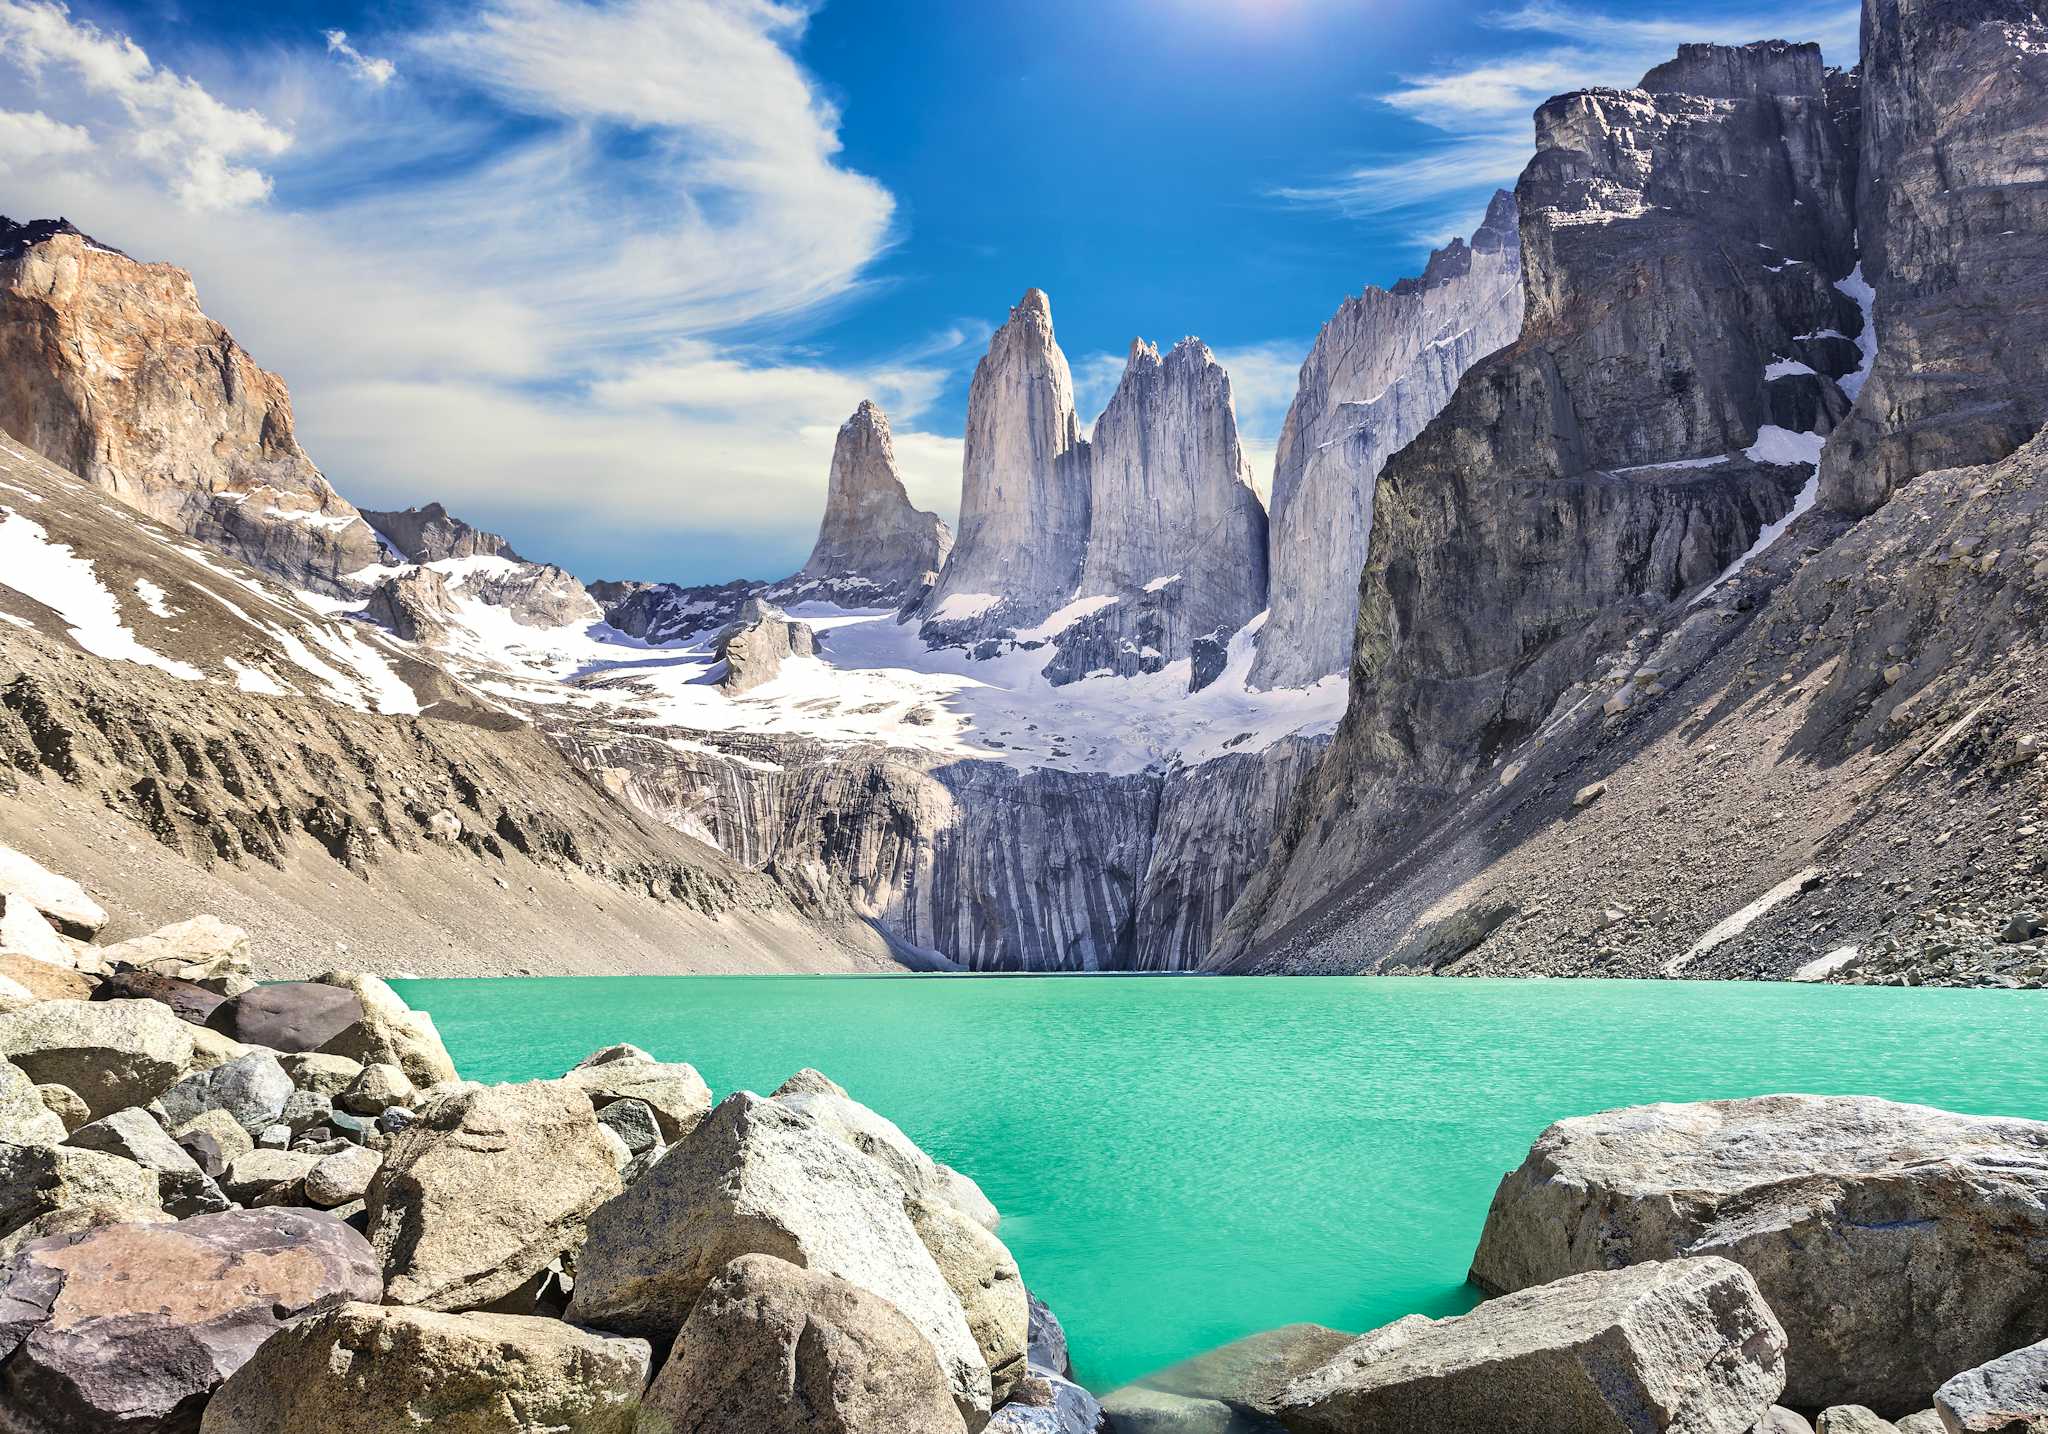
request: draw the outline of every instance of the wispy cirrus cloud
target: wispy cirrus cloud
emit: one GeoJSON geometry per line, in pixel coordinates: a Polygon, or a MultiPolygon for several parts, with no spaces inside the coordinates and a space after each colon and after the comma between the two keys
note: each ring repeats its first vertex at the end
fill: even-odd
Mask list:
{"type": "Polygon", "coordinates": [[[1477,212],[1491,189],[1512,185],[1533,150],[1532,113],[1554,94],[1590,86],[1630,87],[1687,41],[1738,44],[1769,37],[1819,41],[1827,57],[1853,63],[1858,41],[1860,6],[1847,0],[1810,0],[1780,9],[1713,15],[1689,11],[1660,14],[1623,13],[1553,0],[1534,0],[1486,17],[1483,23],[1506,39],[1505,51],[1403,77],[1399,85],[1372,100],[1422,126],[1425,132],[1399,155],[1376,155],[1334,174],[1275,188],[1270,195],[1283,201],[1416,228],[1418,240],[1440,242],[1471,227],[1446,223],[1447,213],[1477,212]]]}
{"type": "Polygon", "coordinates": [[[340,59],[353,75],[379,89],[390,83],[396,76],[396,65],[387,58],[365,55],[350,42],[346,32],[339,29],[330,29],[323,32],[329,53],[340,59]]]}

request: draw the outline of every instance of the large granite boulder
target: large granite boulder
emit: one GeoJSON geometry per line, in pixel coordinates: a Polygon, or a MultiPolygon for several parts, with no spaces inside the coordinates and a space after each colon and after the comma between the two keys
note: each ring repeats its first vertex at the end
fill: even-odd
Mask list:
{"type": "Polygon", "coordinates": [[[397,1065],[421,1089],[457,1078],[456,1070],[428,1013],[410,1008],[385,982],[376,976],[332,971],[315,979],[317,983],[355,995],[362,1011],[361,1018],[318,1046],[325,1053],[346,1056],[367,1065],[381,1063],[397,1065]]]}
{"type": "Polygon", "coordinates": [[[1722,1255],[1751,1271],[1788,1336],[1786,1403],[1800,1409],[1859,1402],[1888,1417],[1925,1408],[1928,1392],[1956,1373],[2048,1335],[2048,1275],[2037,1253],[2048,1238],[2048,1123],[1960,1115],[1870,1098],[1787,1095],[1683,1105],[1651,1105],[1561,1121],[1544,1131],[1521,1166],[1502,1179],[1471,1267],[1473,1280],[1489,1292],[1517,1290],[1578,1272],[1695,1255],[1722,1255]]]}
{"type": "Polygon", "coordinates": [[[890,1301],[834,1275],[759,1254],[741,1256],[723,1267],[697,1298],[671,1358],[649,1388],[639,1428],[645,1434],[958,1434],[968,1429],[928,1340],[890,1301]]]}
{"type": "Polygon", "coordinates": [[[911,1193],[951,1204],[990,1231],[998,1227],[999,1215],[971,1179],[935,1162],[889,1119],[852,1099],[846,1091],[821,1073],[807,1068],[787,1079],[772,1098],[811,1117],[821,1130],[891,1169],[911,1193]]]}
{"type": "Polygon", "coordinates": [[[321,1157],[305,1152],[259,1146],[234,1158],[218,1181],[221,1187],[233,1201],[250,1206],[301,1205],[305,1203],[303,1183],[320,1162],[321,1157]]]}
{"type": "Polygon", "coordinates": [[[676,1333],[705,1288],[730,1261],[749,1254],[768,1254],[848,1281],[895,1304],[930,1341],[963,1415],[978,1428],[990,1412],[990,1374],[960,1304],[904,1210],[905,1188],[893,1172],[823,1132],[814,1120],[780,1102],[743,1091],[729,1097],[622,1195],[593,1214],[568,1316],[573,1322],[666,1340],[676,1333]]]}
{"type": "MultiPolygon", "coordinates": [[[[37,1001],[89,999],[97,983],[93,975],[0,948],[0,976],[19,986],[37,1001]]],[[[9,1003],[17,1010],[22,1003],[9,1003]]]]}
{"type": "Polygon", "coordinates": [[[177,1143],[146,1111],[132,1107],[81,1127],[70,1135],[65,1144],[78,1149],[97,1151],[129,1160],[157,1174],[159,1198],[165,1211],[179,1217],[216,1213],[227,1209],[229,1202],[212,1178],[198,1164],[191,1153],[177,1143]]]}
{"type": "Polygon", "coordinates": [[[673,1143],[691,1132],[712,1107],[711,1091],[696,1070],[686,1063],[659,1061],[645,1051],[626,1043],[596,1051],[569,1071],[563,1079],[587,1093],[594,1107],[600,1108],[628,1098],[645,1103],[652,1110],[663,1143],[673,1143]]]}
{"type": "Polygon", "coordinates": [[[346,1057],[316,1052],[286,1052],[279,1056],[280,1064],[298,1090],[332,1099],[347,1089],[364,1070],[362,1063],[346,1057]]]}
{"type": "Polygon", "coordinates": [[[46,1104],[33,1081],[18,1067],[7,1061],[0,1061],[0,1143],[55,1145],[63,1142],[68,1132],[63,1120],[46,1104]]]}
{"type": "Polygon", "coordinates": [[[988,1369],[993,1404],[1002,1405],[1025,1372],[1029,1321],[1027,1298],[1016,1261],[999,1239],[953,1206],[937,1199],[912,1198],[904,1205],[915,1229],[958,1301],[988,1369]]]}
{"type": "Polygon", "coordinates": [[[445,1311],[477,1310],[507,1296],[582,1243],[590,1214],[622,1189],[612,1155],[588,1101],[581,1092],[560,1082],[531,1082],[517,1085],[457,1087],[427,1103],[413,1123],[393,1135],[366,1198],[367,1228],[384,1266],[388,1302],[445,1311]]]}
{"type": "Polygon", "coordinates": [[[1423,1429],[1486,1430],[1490,1434],[1654,1434],[1745,1434],[1764,1417],[1785,1384],[1785,1336],[1747,1271],[1724,1260],[1710,1258],[1642,1265],[1570,1278],[1490,1300],[1465,1316],[1436,1320],[1414,1315],[1361,1337],[1321,1367],[1293,1381],[1275,1401],[1281,1423],[1300,1434],[1401,1434],[1423,1429]]]}
{"type": "Polygon", "coordinates": [[[89,942],[106,923],[108,913],[88,896],[78,882],[50,871],[26,855],[7,846],[0,846],[0,898],[18,898],[37,910],[62,933],[89,942]]]}
{"type": "Polygon", "coordinates": [[[192,1063],[194,1046],[189,1027],[165,1006],[153,1001],[122,1000],[103,1002],[55,1000],[0,1016],[0,1055],[22,1069],[34,1082],[65,1085],[83,1099],[95,1120],[129,1106],[146,1105],[184,1075],[192,1063]]]}
{"type": "Polygon", "coordinates": [[[1081,1387],[1057,1375],[1033,1369],[1018,1383],[1008,1402],[996,1411],[984,1434],[1111,1434],[1126,1434],[1121,1426],[1111,1426],[1102,1404],[1081,1387]]]}
{"type": "Polygon", "coordinates": [[[71,968],[77,964],[74,953],[63,937],[44,915],[23,897],[0,893],[0,955],[34,961],[60,968],[71,968]]]}
{"type": "Polygon", "coordinates": [[[159,1099],[168,1124],[177,1130],[209,1109],[225,1110],[243,1129],[254,1135],[277,1121],[295,1088],[274,1054],[268,1051],[252,1051],[211,1069],[187,1077],[165,1091],[159,1099]]]}
{"type": "Polygon", "coordinates": [[[338,1219],[305,1211],[265,1210],[204,1215],[170,1224],[113,1226],[29,1243],[17,1253],[0,1288],[0,1399],[27,1434],[77,1434],[104,1429],[136,1434],[192,1430],[208,1395],[288,1321],[354,1300],[375,1300],[381,1287],[374,1256],[361,1236],[338,1219]]]}
{"type": "Polygon", "coordinates": [[[0,1143],[0,1235],[9,1234],[53,1211],[77,1205],[108,1205],[126,1208],[161,1209],[157,1176],[129,1159],[107,1153],[62,1146],[0,1143]]]}
{"type": "Polygon", "coordinates": [[[206,1025],[234,1039],[282,1053],[316,1052],[363,1021],[363,1005],[352,990],[315,982],[283,982],[258,987],[226,1001],[211,1014],[206,1025]]]}
{"type": "Polygon", "coordinates": [[[552,1319],[500,1314],[451,1314],[359,1303],[328,1310],[272,1336],[224,1383],[206,1407],[199,1434],[393,1434],[413,1430],[450,1434],[631,1434],[651,1356],[646,1342],[579,1330],[552,1319]]]}
{"type": "Polygon", "coordinates": [[[196,984],[225,998],[241,994],[254,986],[247,931],[209,915],[201,915],[104,949],[104,958],[114,964],[134,967],[155,975],[196,984]]]}
{"type": "Polygon", "coordinates": [[[1943,1383],[1935,1393],[1935,1410],[1948,1434],[2044,1434],[2048,1429],[2048,1342],[2040,1342],[2016,1350],[1958,1374],[1943,1383]]]}

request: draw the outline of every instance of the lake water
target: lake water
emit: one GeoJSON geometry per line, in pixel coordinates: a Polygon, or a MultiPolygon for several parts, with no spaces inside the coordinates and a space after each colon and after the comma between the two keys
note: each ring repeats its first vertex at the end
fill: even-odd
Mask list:
{"type": "Polygon", "coordinates": [[[1004,1214],[1001,1236],[1067,1327],[1080,1381],[1100,1391],[1240,1335],[1300,1319],[1361,1331],[1411,1312],[1458,1313],[1474,1299],[1463,1280],[1494,1186],[1550,1120],[1620,1105],[1789,1091],[1876,1094],[1964,1111],[2048,1118],[2048,996],[2025,992],[1703,983],[1391,979],[702,977],[394,982],[405,999],[432,1012],[464,1076],[493,1082],[556,1075],[599,1046],[624,1040],[697,1067],[719,1096],[739,1087],[768,1092],[799,1066],[814,1065],[901,1126],[931,1154],[973,1175],[1004,1214]]]}

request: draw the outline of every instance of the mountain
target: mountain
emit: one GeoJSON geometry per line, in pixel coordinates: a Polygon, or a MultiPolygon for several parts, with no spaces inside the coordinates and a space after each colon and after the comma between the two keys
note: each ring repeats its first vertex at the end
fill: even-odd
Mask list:
{"type": "Polygon", "coordinates": [[[1443,407],[1470,364],[1515,340],[1522,325],[1521,249],[1514,198],[1497,192],[1469,245],[1459,239],[1432,254],[1422,275],[1347,299],[1320,333],[1305,363],[1277,447],[1272,491],[1271,614],[1261,633],[1251,680],[1260,687],[1300,687],[1346,671],[1372,517],[1373,484],[1388,456],[1406,446],[1443,407]]]}
{"type": "Polygon", "coordinates": [[[288,393],[282,380],[258,366],[225,329],[202,313],[190,274],[168,264],[142,264],[57,220],[22,225],[0,217],[0,431],[151,517],[306,589],[343,592],[345,575],[380,561],[378,542],[355,508],[337,494],[298,446],[288,393]]]}
{"type": "Polygon", "coordinates": [[[912,507],[900,473],[887,418],[873,402],[864,400],[838,431],[829,476],[825,511],[813,551],[796,578],[829,586],[847,606],[896,605],[920,595],[947,561],[953,546],[953,532],[936,515],[912,507]]]}
{"type": "Polygon", "coordinates": [[[499,534],[483,531],[451,516],[440,502],[431,502],[424,506],[397,511],[360,510],[362,518],[408,563],[423,563],[478,556],[503,558],[514,563],[525,562],[499,534]]]}

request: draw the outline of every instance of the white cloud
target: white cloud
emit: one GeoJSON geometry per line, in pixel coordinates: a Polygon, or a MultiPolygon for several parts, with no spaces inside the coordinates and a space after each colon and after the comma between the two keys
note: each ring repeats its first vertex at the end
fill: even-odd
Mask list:
{"type": "MultiPolygon", "coordinates": [[[[1410,76],[1376,101],[1443,135],[1440,140],[1409,147],[1400,157],[1380,157],[1322,179],[1274,189],[1274,197],[1362,218],[1468,199],[1477,191],[1511,186],[1533,151],[1532,112],[1554,94],[1591,86],[1633,87],[1655,65],[1671,58],[1681,42],[1704,41],[1733,44],[1774,37],[1819,41],[1827,57],[1853,63],[1858,48],[1859,6],[1846,0],[1812,0],[1792,8],[1717,15],[1686,13],[1670,18],[1624,15],[1546,0],[1535,0],[1486,18],[1486,24],[1516,37],[1527,48],[1410,76]]],[[[1428,233],[1459,233],[1438,221],[1428,233]]]]}
{"type": "Polygon", "coordinates": [[[270,196],[272,180],[252,162],[281,155],[293,143],[291,134],[254,110],[223,104],[196,81],[155,67],[141,48],[125,37],[108,35],[86,21],[74,20],[64,5],[46,0],[0,0],[0,57],[15,66],[34,87],[77,106],[91,128],[114,127],[128,156],[165,181],[181,202],[192,209],[215,210],[254,204],[270,196]]]}
{"type": "Polygon", "coordinates": [[[330,29],[323,32],[329,53],[339,57],[353,75],[375,87],[381,88],[390,83],[396,74],[396,64],[387,58],[367,56],[351,44],[345,31],[338,29],[330,29]]]}
{"type": "Polygon", "coordinates": [[[84,128],[59,122],[40,111],[24,112],[0,111],[0,168],[8,168],[37,160],[82,154],[94,147],[91,135],[84,128]]]}

